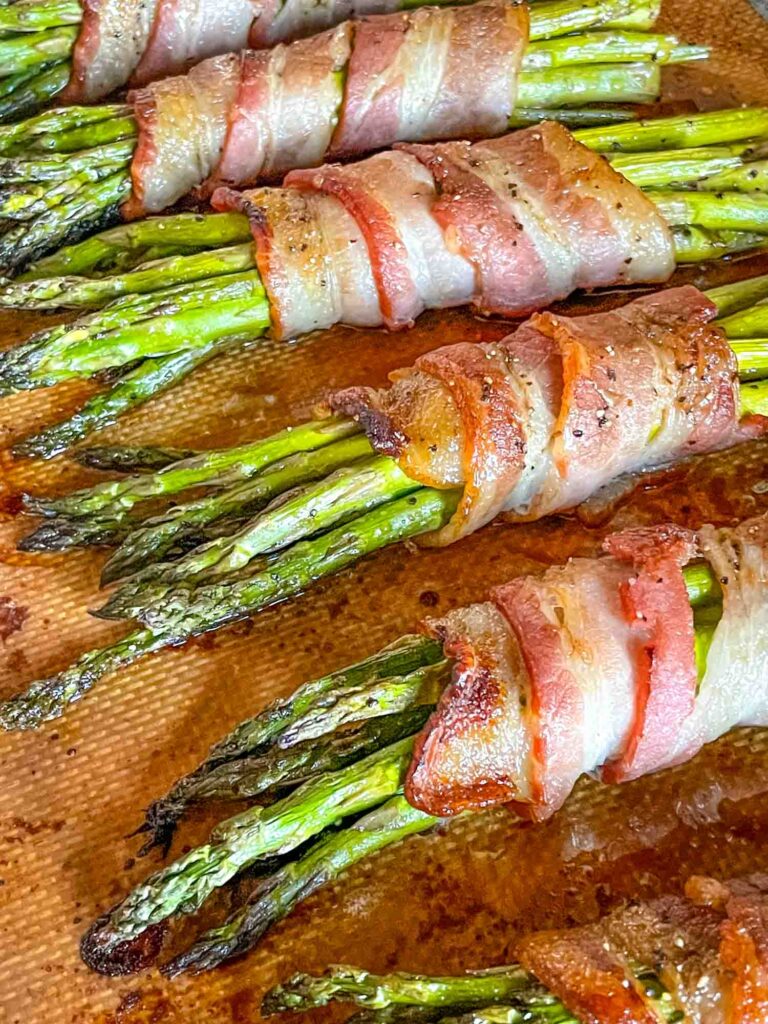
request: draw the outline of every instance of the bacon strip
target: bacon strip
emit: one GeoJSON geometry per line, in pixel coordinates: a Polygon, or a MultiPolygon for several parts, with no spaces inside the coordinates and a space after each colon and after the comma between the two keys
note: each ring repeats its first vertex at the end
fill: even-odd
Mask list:
{"type": "Polygon", "coordinates": [[[332,30],[288,46],[280,45],[269,51],[248,51],[243,54],[243,65],[237,95],[229,110],[227,134],[213,184],[254,185],[259,179],[284,173],[294,167],[314,166],[321,162],[330,144],[339,101],[339,92],[335,76],[343,70],[349,57],[352,34],[351,23],[347,22],[332,30]]]}
{"type": "Polygon", "coordinates": [[[517,520],[535,518],[574,507],[620,476],[661,466],[696,451],[709,451],[733,444],[755,431],[766,431],[768,420],[757,418],[745,427],[738,419],[738,382],[735,355],[721,331],[710,322],[716,309],[698,289],[687,286],[638,299],[612,312],[576,318],[539,314],[499,343],[476,345],[470,362],[464,345],[449,346],[417,359],[413,367],[392,374],[393,385],[387,392],[358,389],[330,396],[331,408],[356,416],[365,427],[374,408],[376,429],[367,431],[375,448],[398,458],[404,471],[425,485],[450,488],[464,485],[464,499],[450,526],[425,541],[442,545],[476,529],[500,513],[517,520]],[[436,395],[432,380],[442,384],[436,395]]]}
{"type": "Polygon", "coordinates": [[[695,704],[697,675],[694,652],[695,644],[693,615],[681,569],[696,556],[695,534],[671,526],[667,529],[628,531],[608,538],[605,548],[613,557],[631,564],[636,571],[620,588],[620,597],[626,619],[636,637],[632,651],[635,664],[635,709],[632,733],[620,756],[603,767],[601,774],[604,781],[617,783],[637,778],[654,770],[662,763],[667,763],[668,755],[695,704]]]}
{"type": "Polygon", "coordinates": [[[762,517],[742,524],[734,530],[717,530],[708,526],[699,533],[700,546],[723,590],[723,615],[715,631],[707,657],[707,670],[701,682],[693,713],[687,718],[669,758],[668,764],[689,755],[737,725],[768,725],[768,517],[762,517]]]}
{"type": "Polygon", "coordinates": [[[131,79],[131,85],[142,86],[167,76],[181,74],[195,63],[209,57],[233,53],[246,46],[254,16],[254,0],[162,0],[157,7],[151,32],[145,49],[131,79]]]}
{"type": "Polygon", "coordinates": [[[442,190],[433,214],[464,256],[475,266],[481,283],[475,303],[485,311],[517,316],[570,294],[576,288],[611,284],[667,280],[675,266],[668,226],[648,198],[613,169],[602,157],[578,143],[562,124],[551,122],[486,142],[407,147],[431,168],[442,190]]]}
{"type": "Polygon", "coordinates": [[[226,130],[226,115],[237,88],[241,60],[235,53],[201,62],[187,76],[168,79],[131,95],[139,130],[139,136],[131,167],[133,186],[132,194],[121,209],[125,220],[143,216],[147,210],[163,210],[175,202],[180,188],[188,193],[210,174],[216,165],[226,130]]]}
{"type": "MultiPolygon", "coordinates": [[[[470,301],[482,308],[499,308],[500,289],[507,289],[504,312],[517,312],[567,294],[571,287],[588,282],[587,259],[601,246],[605,247],[606,223],[599,219],[581,223],[564,247],[548,252],[551,263],[534,246],[520,221],[506,235],[502,229],[506,211],[498,222],[477,214],[473,245],[458,244],[456,228],[438,213],[448,201],[435,184],[447,147],[402,146],[355,164],[290,172],[284,186],[336,196],[353,216],[365,241],[384,323],[391,328],[406,326],[425,308],[441,308],[470,301]],[[506,275],[504,265],[517,268],[506,275]],[[484,274],[483,266],[497,268],[484,274]]],[[[713,330],[702,327],[715,309],[695,288],[677,297],[686,301],[682,308],[670,310],[668,300],[653,298],[630,308],[636,322],[623,323],[627,313],[614,314],[615,320],[584,321],[591,331],[582,339],[579,335],[581,321],[553,318],[533,321],[517,354],[514,337],[502,343],[506,360],[516,363],[546,391],[553,391],[555,376],[565,373],[562,404],[556,415],[566,444],[571,412],[590,416],[592,411],[582,407],[600,387],[601,365],[612,360],[598,349],[606,343],[590,337],[600,328],[630,335],[643,364],[641,373],[628,356],[624,376],[638,394],[650,377],[657,390],[647,383],[651,411],[657,410],[671,389],[666,377],[679,384],[681,397],[704,399],[704,376],[716,372],[725,357],[734,373],[734,357],[723,339],[699,377],[692,376],[684,395],[681,369],[669,365],[683,347],[688,358],[696,338],[707,342],[713,330]],[[579,391],[581,363],[570,356],[583,352],[594,378],[579,391]],[[559,349],[565,364],[561,371],[553,367],[559,349]],[[654,342],[655,333],[667,341],[665,349],[654,342]],[[653,326],[654,336],[647,334],[643,319],[653,326]]],[[[526,130],[497,143],[450,144],[470,161],[486,162],[485,151],[492,152],[498,188],[509,194],[501,172],[508,154],[514,153],[515,165],[539,158],[543,138],[569,139],[568,153],[583,149],[561,125],[526,130]]],[[[632,432],[636,446],[628,463],[671,444],[672,428],[666,427],[649,447],[650,424],[643,415],[619,416],[618,412],[598,419],[600,429],[610,422],[611,429],[602,431],[602,449],[590,420],[590,447],[583,441],[578,448],[599,463],[595,471],[605,470],[603,452],[611,447],[627,457],[627,446],[617,442],[632,432]]],[[[647,207],[644,227],[630,216],[637,257],[633,264],[654,279],[666,277],[672,265],[672,248],[667,232],[658,230],[658,214],[646,197],[620,178],[620,193],[633,192],[636,214],[647,207]],[[651,270],[649,248],[657,251],[655,270],[651,270]]],[[[630,280],[621,232],[612,230],[611,259],[597,265],[591,284],[630,280]]],[[[566,489],[558,479],[547,484],[560,508],[584,499],[579,490],[591,489],[595,477],[574,463],[575,474],[566,489]]],[[[721,424],[726,396],[735,407],[736,381],[729,378],[707,402],[712,411],[713,430],[721,424]]],[[[575,158],[557,182],[565,188],[577,190],[585,169],[575,158]]],[[[710,445],[709,431],[698,420],[699,434],[686,433],[691,448],[710,445]]],[[[691,418],[689,407],[682,405],[671,419],[673,427],[691,418]]],[[[265,192],[246,193],[246,202],[255,207],[265,192]]],[[[219,208],[237,207],[238,199],[219,199],[219,208]]],[[[563,233],[555,216],[551,233],[563,233]]],[[[531,488],[528,473],[520,497],[531,488]]],[[[589,152],[587,164],[603,159],[589,152]]],[[[618,394],[624,382],[606,389],[618,394]]],[[[546,224],[546,210],[541,209],[541,223],[546,224]]],[[[617,177],[606,163],[608,177],[617,177]]]]}
{"type": "Polygon", "coordinates": [[[637,975],[639,968],[654,969],[673,1001],[668,1010],[686,1013],[685,1020],[727,1024],[747,1024],[747,1019],[727,1014],[733,984],[721,951],[721,930],[725,910],[709,905],[695,905],[680,896],[667,896],[655,900],[619,908],[593,924],[573,929],[540,932],[523,938],[515,950],[520,962],[564,1002],[568,1009],[586,1024],[658,1024],[660,1018],[637,975]]]}
{"type": "Polygon", "coordinates": [[[156,0],[82,0],[83,15],[80,30],[72,54],[72,68],[68,85],[58,96],[61,101],[67,103],[89,103],[100,99],[126,84],[130,79],[149,40],[156,10],[163,5],[156,0]]]}
{"type": "Polygon", "coordinates": [[[428,801],[430,807],[443,807],[442,813],[456,813],[459,809],[504,803],[520,796],[520,780],[530,776],[531,744],[526,720],[529,714],[521,697],[525,686],[507,685],[509,681],[526,677],[519,645],[505,618],[491,602],[456,610],[443,619],[426,622],[426,631],[442,642],[446,654],[455,660],[453,680],[417,744],[407,784],[408,799],[417,806],[428,801]]]}
{"type": "Polygon", "coordinates": [[[138,87],[171,75],[179,74],[198,61],[239,50],[247,45],[262,48],[321,32],[355,16],[387,13],[400,7],[398,0],[225,0],[82,0],[83,14],[80,31],[73,50],[72,72],[67,86],[59,96],[64,102],[79,103],[94,102],[129,84],[138,87]]]}
{"type": "Polygon", "coordinates": [[[270,300],[270,309],[281,318],[273,321],[273,331],[279,338],[325,328],[341,320],[359,326],[372,326],[380,322],[381,316],[364,250],[364,244],[354,221],[339,202],[331,196],[283,189],[265,189],[255,193],[230,193],[222,188],[213,198],[222,208],[235,208],[249,216],[256,240],[257,265],[270,300]]]}
{"type": "MultiPolygon", "coordinates": [[[[152,86],[135,97],[140,135],[132,170],[135,189],[127,210],[159,213],[159,194],[166,206],[200,185],[210,173],[209,192],[215,185],[238,185],[239,187],[272,178],[293,168],[316,167],[329,155],[357,155],[401,140],[426,140],[461,135],[495,135],[505,130],[515,102],[517,79],[528,37],[528,8],[510,2],[482,2],[468,8],[428,8],[346,23],[312,38],[269,50],[244,53],[240,62],[239,81],[233,95],[228,70],[221,66],[226,85],[217,85],[211,64],[204,74],[213,93],[227,94],[226,109],[212,109],[212,100],[199,87],[182,79],[168,85],[176,101],[168,111],[163,102],[163,86],[152,86]],[[210,157],[203,162],[171,160],[167,151],[155,145],[155,137],[174,139],[183,146],[187,129],[193,137],[209,139],[210,157]],[[148,179],[160,177],[174,186],[159,193],[156,202],[148,179]],[[464,73],[468,63],[474,68],[469,83],[464,73]],[[223,138],[220,118],[226,116],[227,130],[223,138]]],[[[224,0],[224,12],[215,17],[206,8],[213,0],[173,0],[161,7],[152,30],[152,42],[133,76],[136,85],[156,77],[161,63],[173,53],[181,70],[195,52],[202,56],[203,40],[209,39],[207,54],[240,47],[253,14],[251,0],[224,0]],[[198,31],[201,17],[218,26],[218,34],[198,31]]],[[[306,10],[329,17],[330,6],[314,4],[306,10]]],[[[272,14],[282,20],[290,4],[272,14]]]]}
{"type": "Polygon", "coordinates": [[[547,570],[541,577],[523,576],[492,592],[491,602],[452,612],[424,628],[444,642],[446,654],[456,660],[454,678],[420,736],[406,781],[406,796],[420,810],[442,816],[506,801],[535,819],[548,817],[563,804],[581,774],[600,772],[607,782],[623,781],[679,762],[737,725],[768,725],[768,513],[733,530],[704,529],[698,537],[673,526],[617,534],[606,541],[607,557],[577,560],[547,570]],[[716,627],[700,692],[696,693],[693,617],[680,567],[698,554],[700,545],[724,583],[725,603],[722,619],[716,627]]]}
{"type": "Polygon", "coordinates": [[[481,137],[504,133],[515,104],[518,75],[528,38],[528,8],[495,3],[480,3],[464,9],[426,8],[362,21],[355,26],[354,45],[348,70],[343,107],[330,152],[333,157],[354,155],[367,150],[382,148],[400,140],[419,141],[470,135],[481,137]]]}
{"type": "Polygon", "coordinates": [[[385,14],[399,9],[400,0],[281,0],[263,0],[252,27],[249,45],[255,48],[266,48],[277,43],[304,37],[321,32],[347,19],[372,15],[385,14]]]}

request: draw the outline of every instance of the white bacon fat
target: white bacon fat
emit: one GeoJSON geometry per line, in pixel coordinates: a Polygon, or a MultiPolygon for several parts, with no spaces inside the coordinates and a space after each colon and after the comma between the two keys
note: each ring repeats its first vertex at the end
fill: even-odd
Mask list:
{"type": "Polygon", "coordinates": [[[536,818],[547,817],[560,807],[582,773],[597,773],[610,782],[627,780],[677,763],[736,726],[768,725],[768,517],[767,513],[732,530],[706,527],[697,534],[673,526],[627,531],[608,538],[603,559],[575,559],[538,577],[521,577],[495,590],[490,602],[458,610],[425,625],[455,661],[454,676],[418,741],[405,790],[411,803],[430,814],[447,815],[509,801],[536,818]],[[713,634],[703,678],[698,680],[694,638],[694,617],[682,570],[692,558],[707,560],[723,588],[723,610],[713,634]]]}

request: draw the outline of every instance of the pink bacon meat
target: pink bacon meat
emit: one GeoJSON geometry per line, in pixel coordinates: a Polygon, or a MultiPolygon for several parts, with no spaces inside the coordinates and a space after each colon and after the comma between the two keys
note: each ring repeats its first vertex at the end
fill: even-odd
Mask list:
{"type": "Polygon", "coordinates": [[[196,68],[196,82],[180,79],[155,83],[133,95],[139,123],[139,140],[132,166],[134,194],[123,213],[158,212],[194,187],[254,184],[300,167],[316,167],[330,156],[360,154],[402,141],[417,141],[469,135],[486,136],[504,132],[515,104],[518,76],[528,38],[527,6],[487,1],[467,8],[427,8],[349,22],[316,36],[266,51],[245,51],[237,63],[237,87],[231,88],[231,66],[217,63],[196,68]],[[189,159],[183,164],[172,161],[173,146],[179,143],[189,149],[189,159]],[[474,69],[469,84],[463,71],[468,65],[474,69]],[[215,105],[207,91],[226,98],[215,105]]]}
{"type": "MultiPolygon", "coordinates": [[[[392,328],[409,325],[425,308],[442,308],[472,302],[478,307],[516,314],[565,297],[576,287],[667,280],[675,266],[671,233],[653,203],[600,157],[579,144],[561,124],[546,123],[491,142],[398,147],[358,163],[291,172],[285,179],[284,188],[325,194],[351,215],[363,237],[381,309],[381,322],[392,328]],[[472,231],[464,234],[445,217],[446,189],[434,179],[458,148],[479,182],[472,231]],[[480,178],[485,168],[498,193],[498,203],[485,201],[494,189],[480,178]],[[526,187],[509,187],[513,178],[527,181],[526,187]],[[568,192],[566,213],[558,190],[568,192]],[[537,161],[544,171],[537,177],[537,161]]],[[[272,189],[258,189],[241,193],[218,189],[213,198],[214,207],[224,210],[263,209],[267,219],[272,189]]],[[[302,328],[280,309],[281,337],[291,337],[302,328]]],[[[533,358],[547,362],[549,349],[557,348],[538,330],[536,336],[541,353],[533,358]]],[[[473,187],[458,196],[457,206],[477,195],[473,187]]],[[[292,306],[312,303],[312,297],[295,295],[292,306]]],[[[264,235],[255,233],[257,256],[264,235]]]]}
{"type": "Polygon", "coordinates": [[[444,816],[508,801],[533,818],[546,818],[561,806],[582,773],[596,773],[609,782],[625,781],[677,763],[736,726],[768,725],[768,518],[767,514],[730,529],[704,528],[697,534],[672,526],[626,531],[608,538],[602,559],[574,559],[564,566],[550,568],[540,577],[523,576],[493,591],[490,602],[451,612],[444,619],[426,622],[425,631],[442,641],[447,655],[455,659],[454,677],[417,742],[406,785],[409,802],[428,813],[444,816]],[[699,556],[709,561],[723,588],[723,613],[714,630],[703,679],[697,677],[692,614],[681,567],[699,556]]]}
{"type": "Polygon", "coordinates": [[[689,879],[683,896],[669,896],[620,907],[593,924],[575,928],[534,933],[517,942],[515,954],[521,963],[552,991],[583,1024],[656,1024],[662,1017],[640,975],[641,969],[652,969],[668,992],[667,1017],[705,1024],[762,1024],[768,1016],[768,875],[753,875],[724,882],[696,876],[689,879]]]}
{"type": "Polygon", "coordinates": [[[221,55],[250,46],[260,48],[303,37],[333,26],[351,17],[393,11],[400,5],[396,0],[264,0],[96,0],[82,0],[83,14],[80,31],[74,48],[71,79],[60,97],[67,102],[80,103],[94,102],[127,85],[142,86],[154,80],[185,71],[191,65],[211,56],[221,55]]]}
{"type": "Polygon", "coordinates": [[[539,313],[507,337],[493,344],[447,346],[419,358],[413,367],[395,372],[390,390],[351,388],[331,396],[331,408],[359,419],[377,450],[397,458],[406,474],[428,486],[463,489],[463,499],[450,524],[424,541],[441,545],[473,531],[503,512],[512,519],[533,519],[574,507],[621,476],[674,462],[693,452],[711,451],[764,432],[768,423],[762,416],[740,421],[736,357],[721,330],[711,322],[717,312],[711,301],[694,287],[686,286],[640,298],[612,312],[575,318],[539,313]]]}

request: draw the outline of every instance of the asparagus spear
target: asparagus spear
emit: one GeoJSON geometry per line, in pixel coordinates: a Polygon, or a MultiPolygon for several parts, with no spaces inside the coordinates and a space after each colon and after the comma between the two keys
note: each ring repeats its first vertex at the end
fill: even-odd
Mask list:
{"type": "Polygon", "coordinates": [[[407,635],[372,656],[349,667],[304,684],[286,698],[276,701],[253,717],[241,723],[213,748],[197,772],[208,770],[213,766],[251,754],[279,739],[285,731],[315,708],[321,707],[353,688],[369,685],[377,680],[409,674],[423,668],[441,664],[443,658],[441,645],[425,636],[407,635]]]}
{"type": "Polygon", "coordinates": [[[154,578],[158,573],[160,559],[169,552],[177,550],[180,545],[189,546],[189,537],[198,537],[203,529],[213,523],[230,522],[234,519],[248,518],[274,498],[307,481],[324,477],[335,470],[371,453],[370,443],[364,435],[354,435],[313,451],[300,452],[270,466],[259,476],[191,502],[174,506],[164,514],[147,520],[127,537],[105,565],[102,574],[102,582],[111,582],[144,571],[144,578],[154,578]]]}
{"type": "Polygon", "coordinates": [[[261,1010],[267,1016],[286,1011],[297,1012],[328,1005],[332,1001],[350,1002],[355,1005],[378,1010],[394,1005],[431,1006],[451,1009],[503,1002],[516,997],[531,984],[530,975],[518,965],[513,965],[474,972],[466,976],[430,977],[406,974],[380,976],[346,965],[331,966],[322,976],[297,974],[271,989],[263,998],[261,1010]]]}
{"type": "Polygon", "coordinates": [[[269,855],[288,853],[343,817],[363,812],[398,793],[412,752],[413,736],[382,749],[358,762],[305,783],[285,798],[270,806],[252,808],[222,823],[212,834],[210,842],[189,852],[173,864],[151,876],[90,930],[85,941],[95,955],[107,955],[117,946],[134,939],[147,929],[178,913],[188,914],[196,911],[210,894],[244,868],[269,855]]]}
{"type": "Polygon", "coordinates": [[[225,586],[202,588],[193,600],[187,615],[175,613],[162,629],[141,630],[115,645],[90,652],[58,675],[34,684],[20,695],[0,704],[0,727],[7,729],[30,729],[62,713],[67,704],[79,699],[106,673],[134,662],[146,653],[179,643],[199,633],[246,616],[254,611],[294,596],[310,584],[351,564],[363,556],[389,544],[439,528],[449,520],[457,504],[457,494],[424,489],[372,511],[315,539],[301,542],[276,559],[267,569],[229,588],[225,586]]]}
{"type": "Polygon", "coordinates": [[[316,484],[311,484],[267,511],[233,535],[216,539],[198,548],[175,564],[160,568],[150,567],[149,576],[141,574],[115,594],[99,613],[106,617],[127,618],[144,614],[147,605],[158,603],[173,591],[175,584],[191,581],[195,586],[212,584],[246,566],[259,555],[283,548],[307,536],[329,528],[350,517],[417,490],[420,486],[401,471],[397,463],[388,457],[373,456],[359,464],[340,468],[316,484]]]}
{"type": "Polygon", "coordinates": [[[425,723],[433,707],[427,703],[355,723],[355,727],[323,735],[318,739],[305,740],[285,749],[275,745],[266,752],[218,764],[208,770],[195,772],[180,780],[166,797],[154,802],[148,809],[141,831],[149,832],[149,837],[139,854],[144,855],[157,845],[167,852],[178,822],[190,805],[202,802],[253,799],[274,790],[300,784],[323,773],[343,768],[401,739],[416,734],[425,723]]]}
{"type": "Polygon", "coordinates": [[[101,677],[130,664],[142,656],[166,646],[165,640],[146,630],[138,630],[106,648],[96,649],[85,654],[64,671],[56,675],[32,684],[27,690],[12,698],[0,703],[0,727],[9,730],[36,728],[44,722],[59,717],[67,706],[83,697],[101,677]]]}
{"type": "Polygon", "coordinates": [[[78,441],[92,432],[103,428],[114,422],[127,411],[138,408],[150,399],[174,386],[195,369],[217,355],[233,346],[232,339],[224,338],[199,349],[195,349],[141,362],[136,368],[125,373],[114,387],[93,397],[73,416],[35,435],[31,435],[13,448],[13,455],[51,458],[67,450],[78,441]]]}
{"type": "Polygon", "coordinates": [[[422,489],[381,505],[363,515],[316,538],[297,542],[253,575],[191,589],[179,587],[167,594],[165,601],[142,609],[141,621],[153,631],[162,633],[169,643],[180,643],[191,637],[241,619],[298,593],[317,580],[337,572],[375,550],[409,537],[440,528],[455,510],[458,500],[457,492],[422,489]]]}
{"type": "Polygon", "coordinates": [[[205,452],[151,474],[104,482],[86,491],[74,493],[64,498],[51,500],[28,499],[28,508],[42,515],[87,516],[131,509],[138,503],[154,497],[169,496],[191,487],[215,484],[221,485],[250,478],[271,464],[297,453],[314,451],[359,432],[359,427],[350,420],[330,418],[288,428],[270,437],[229,449],[205,452]]]}
{"type": "MultiPolygon", "coordinates": [[[[189,970],[196,972],[208,969],[248,950],[263,936],[270,927],[285,917],[303,900],[365,858],[412,835],[427,831],[440,824],[440,819],[429,816],[411,807],[403,796],[397,796],[341,831],[319,842],[301,857],[288,863],[263,882],[239,911],[223,925],[206,933],[189,949],[162,967],[163,973],[172,977],[189,970]]],[[[80,950],[89,965],[99,970],[98,960],[93,956],[88,934],[80,950]]]]}
{"type": "Polygon", "coordinates": [[[149,472],[164,468],[172,463],[188,459],[200,453],[187,449],[140,446],[135,447],[107,446],[95,446],[74,451],[73,459],[85,467],[98,470],[128,473],[149,472]]]}

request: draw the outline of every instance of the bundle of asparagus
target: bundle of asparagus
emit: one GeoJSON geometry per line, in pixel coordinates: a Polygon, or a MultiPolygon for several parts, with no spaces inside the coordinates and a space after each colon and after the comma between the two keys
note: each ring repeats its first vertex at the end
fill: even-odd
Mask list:
{"type": "MultiPolygon", "coordinates": [[[[133,195],[130,212],[160,212],[214,172],[227,138],[226,108],[232,103],[234,115],[245,99],[223,95],[219,77],[228,69],[218,65],[205,75],[203,65],[185,93],[182,81],[163,84],[159,96],[138,94],[133,103],[58,109],[0,130],[0,225],[5,227],[0,243],[0,271],[11,275],[59,245],[77,240],[120,219],[121,204],[133,195]],[[161,203],[144,194],[155,178],[162,179],[161,203]],[[181,167],[177,150],[188,143],[184,135],[194,140],[181,167]],[[140,112],[150,106],[152,115],[140,112]],[[150,172],[145,165],[159,165],[150,172]]],[[[675,38],[636,30],[651,26],[659,5],[645,0],[596,0],[588,5],[571,0],[550,0],[532,5],[529,37],[520,75],[516,75],[514,54],[499,54],[510,66],[505,115],[517,90],[513,125],[558,116],[579,125],[631,117],[620,107],[604,109],[599,104],[650,103],[659,97],[661,65],[700,59],[708,54],[704,47],[680,45],[675,38]]],[[[274,99],[285,107],[277,136],[264,146],[274,150],[272,177],[309,159],[319,162],[326,147],[311,140],[328,136],[328,110],[334,110],[333,119],[342,122],[354,66],[353,47],[342,66],[328,64],[328,82],[307,75],[286,88],[297,94],[274,99]],[[314,122],[307,111],[294,125],[287,113],[303,91],[321,88],[334,92],[314,122]]],[[[378,134],[366,147],[372,149],[404,139],[427,138],[419,132],[418,117],[412,125],[390,138],[378,134]]],[[[423,60],[428,60],[432,33],[425,31],[420,39],[423,60]]],[[[259,140],[253,130],[240,144],[251,152],[258,148],[259,140]]],[[[483,107],[498,106],[499,96],[482,96],[483,107]]],[[[265,121],[267,110],[248,111],[251,120],[265,121]]],[[[229,184],[249,184],[229,173],[229,184]]],[[[359,139],[354,152],[362,152],[359,139]]],[[[283,59],[291,61],[290,48],[283,59]]]]}
{"type": "MultiPolygon", "coordinates": [[[[423,486],[406,473],[395,458],[377,454],[355,419],[332,417],[298,426],[233,449],[201,453],[161,466],[177,452],[102,449],[84,456],[90,466],[138,470],[135,476],[107,481],[88,490],[51,500],[28,498],[27,510],[45,516],[45,522],[20,545],[27,551],[51,551],[92,544],[119,544],[103,571],[103,582],[124,581],[97,614],[112,618],[138,619],[143,626],[115,644],[86,654],[59,675],[33,684],[26,692],[0,705],[0,724],[7,729],[32,728],[63,713],[67,706],[87,693],[98,679],[147,654],[248,616],[303,591],[315,581],[335,573],[384,546],[443,528],[451,519],[462,497],[456,489],[423,486]],[[200,487],[208,488],[204,496],[159,510],[156,503],[200,487]]],[[[762,277],[712,290],[708,295],[720,311],[719,324],[730,338],[743,382],[740,391],[742,413],[768,413],[768,278],[762,277]]],[[[720,369],[730,380],[731,366],[720,369]]]]}
{"type": "MultiPolygon", "coordinates": [[[[267,992],[262,1003],[262,1013],[266,1016],[284,1012],[304,1012],[337,1002],[348,1003],[360,1009],[350,1018],[355,1024],[431,1024],[440,1021],[446,1024],[580,1024],[559,999],[540,985],[532,975],[516,964],[475,971],[462,976],[431,976],[400,973],[385,975],[374,975],[362,969],[345,965],[332,965],[320,976],[297,974],[267,992]]],[[[660,1008],[671,1002],[668,990],[655,972],[637,964],[634,973],[655,997],[660,1008]]],[[[680,1018],[667,1015],[660,1019],[670,1024],[680,1018]]]]}
{"type": "MultiPolygon", "coordinates": [[[[242,723],[212,748],[204,762],[148,810],[143,830],[150,832],[144,853],[155,844],[167,845],[178,820],[192,803],[249,799],[258,803],[215,828],[209,841],[148,878],[93,924],[82,940],[82,956],[91,967],[105,973],[128,973],[157,960],[169,921],[174,915],[195,913],[213,892],[248,867],[266,867],[276,853],[285,861],[259,881],[251,896],[224,924],[209,931],[162,968],[168,974],[209,969],[251,948],[264,933],[309,895],[364,858],[408,836],[435,828],[442,819],[414,808],[402,793],[418,730],[430,714],[458,663],[430,636],[407,636],[357,665],[310,682],[242,723]]],[[[711,564],[697,559],[683,568],[684,593],[693,609],[693,650],[683,644],[676,663],[678,680],[688,659],[704,688],[729,690],[737,721],[763,714],[764,696],[758,709],[754,705],[755,660],[740,684],[709,675],[709,657],[724,641],[717,633],[725,619],[723,595],[711,564]]],[[[765,587],[750,610],[736,613],[753,630],[765,610],[765,587]]],[[[588,637],[602,631],[582,618],[577,650],[591,649],[588,637]]],[[[580,728],[591,735],[600,725],[594,709],[581,720],[580,728]]],[[[562,728],[569,716],[565,701],[550,712],[562,728]]],[[[757,545],[765,558],[765,522],[756,529],[757,545]]],[[[579,571],[590,574],[601,564],[588,559],[579,571]]],[[[511,690],[524,683],[500,670],[511,690]]],[[[602,687],[605,673],[595,672],[589,685],[602,687]]],[[[531,771],[531,767],[507,768],[513,778],[531,771]]],[[[712,717],[713,702],[704,697],[703,715],[712,717]]],[[[500,710],[512,734],[517,730],[505,710],[500,710]]],[[[567,586],[560,580],[562,602],[568,605],[567,586]]],[[[720,718],[714,731],[724,730],[727,724],[720,718]]],[[[478,792],[481,807],[490,801],[478,792]]],[[[744,662],[756,653],[742,652],[744,662]]],[[[742,537],[753,528],[744,523],[742,537]]],[[[738,570],[728,585],[737,585],[738,570]]]]}
{"type": "MultiPolygon", "coordinates": [[[[51,457],[172,385],[201,363],[246,338],[266,334],[273,312],[255,263],[248,218],[237,213],[201,215],[185,214],[156,218],[112,229],[44,259],[21,280],[0,290],[0,305],[49,308],[62,306],[97,308],[72,324],[43,331],[0,358],[0,395],[42,387],[107,370],[118,378],[110,390],[97,395],[72,418],[20,443],[15,454],[51,457]]],[[[673,229],[676,260],[681,263],[714,258],[764,245],[768,223],[765,162],[761,158],[768,131],[768,110],[751,108],[575,131],[580,142],[609,158],[611,165],[644,191],[673,229]]]]}

